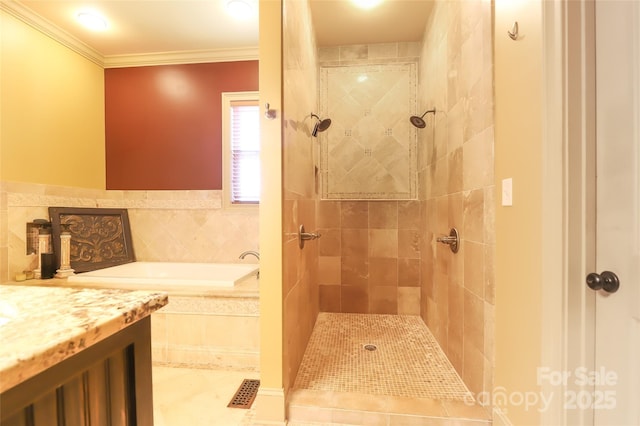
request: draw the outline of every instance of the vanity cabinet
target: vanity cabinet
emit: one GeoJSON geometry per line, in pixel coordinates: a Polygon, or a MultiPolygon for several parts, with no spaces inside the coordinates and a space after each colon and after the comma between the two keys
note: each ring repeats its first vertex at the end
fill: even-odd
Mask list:
{"type": "Polygon", "coordinates": [[[150,317],[139,322],[55,365],[0,395],[1,426],[77,426],[102,425],[125,426],[130,425],[153,426],[150,335],[150,317]]]}
{"type": "MultiPolygon", "coordinates": [[[[167,299],[165,294],[164,299],[155,297],[147,300],[132,311],[122,300],[113,301],[113,320],[79,320],[70,328],[69,339],[59,341],[48,351],[36,350],[25,359],[25,350],[15,356],[14,368],[0,369],[0,426],[153,426],[151,346],[151,329],[150,312],[166,304],[167,299]],[[31,372],[31,364],[38,364],[37,371],[31,372]]],[[[71,316],[91,318],[91,307],[67,312],[71,316]]],[[[11,322],[0,327],[0,336],[4,338],[2,328],[10,326],[11,322]]],[[[107,308],[98,313],[105,317],[107,308]]]]}

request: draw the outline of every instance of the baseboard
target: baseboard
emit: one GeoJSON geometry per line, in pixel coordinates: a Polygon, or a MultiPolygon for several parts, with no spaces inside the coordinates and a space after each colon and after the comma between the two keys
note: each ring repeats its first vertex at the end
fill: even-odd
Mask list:
{"type": "Polygon", "coordinates": [[[265,388],[261,386],[258,391],[254,404],[255,408],[255,416],[253,420],[253,424],[258,425],[279,425],[284,426],[286,425],[284,388],[265,388]]]}

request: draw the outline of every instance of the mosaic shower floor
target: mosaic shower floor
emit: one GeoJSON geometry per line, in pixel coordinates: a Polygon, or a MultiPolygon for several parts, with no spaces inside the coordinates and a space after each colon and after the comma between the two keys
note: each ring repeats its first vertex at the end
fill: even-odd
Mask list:
{"type": "Polygon", "coordinates": [[[347,425],[458,426],[489,426],[491,422],[487,410],[474,402],[470,393],[419,316],[320,313],[306,350],[293,388],[288,399],[287,416],[289,426],[347,425]],[[367,345],[374,345],[376,350],[366,350],[367,345]]]}
{"type": "Polygon", "coordinates": [[[391,396],[457,400],[464,401],[470,393],[419,316],[394,315],[352,314],[320,313],[302,361],[295,383],[294,388],[391,396]],[[375,345],[376,349],[372,351],[365,349],[364,345],[375,345]]]}

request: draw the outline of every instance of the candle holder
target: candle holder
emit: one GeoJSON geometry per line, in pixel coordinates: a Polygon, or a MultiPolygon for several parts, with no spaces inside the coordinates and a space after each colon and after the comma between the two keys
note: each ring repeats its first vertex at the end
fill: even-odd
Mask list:
{"type": "Polygon", "coordinates": [[[60,236],[60,246],[61,250],[60,257],[60,268],[56,271],[55,278],[65,278],[72,275],[75,275],[75,271],[71,268],[70,261],[70,250],[71,234],[68,228],[68,224],[61,224],[62,230],[60,236]]]}

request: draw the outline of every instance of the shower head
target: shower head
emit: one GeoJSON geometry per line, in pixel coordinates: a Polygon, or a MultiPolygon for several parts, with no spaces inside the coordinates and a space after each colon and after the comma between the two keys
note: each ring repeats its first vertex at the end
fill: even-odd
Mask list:
{"type": "Polygon", "coordinates": [[[317,122],[315,123],[314,128],[312,132],[312,137],[317,137],[317,133],[319,132],[323,132],[329,128],[331,124],[331,119],[327,118],[322,120],[319,116],[313,113],[311,113],[311,117],[316,118],[317,122]]]}
{"type": "Polygon", "coordinates": [[[419,128],[421,129],[426,127],[426,122],[424,121],[422,117],[415,116],[411,116],[410,119],[411,124],[417,128],[419,128]]]}
{"type": "Polygon", "coordinates": [[[421,129],[426,127],[426,123],[423,118],[426,114],[431,113],[435,114],[437,109],[433,108],[435,109],[429,110],[424,113],[420,117],[416,116],[411,116],[410,119],[411,124],[417,128],[421,129]]]}

